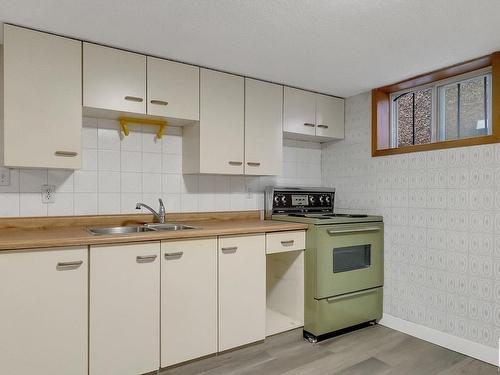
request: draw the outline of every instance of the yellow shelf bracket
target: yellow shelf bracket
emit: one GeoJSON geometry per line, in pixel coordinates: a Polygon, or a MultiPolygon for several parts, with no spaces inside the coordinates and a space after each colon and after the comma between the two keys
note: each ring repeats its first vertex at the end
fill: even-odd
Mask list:
{"type": "Polygon", "coordinates": [[[135,124],[144,125],[159,126],[158,132],[156,134],[157,139],[161,139],[164,133],[167,126],[167,120],[144,119],[128,117],[122,117],[124,116],[118,118],[120,125],[121,129],[126,137],[129,135],[129,131],[128,124],[135,124]]]}

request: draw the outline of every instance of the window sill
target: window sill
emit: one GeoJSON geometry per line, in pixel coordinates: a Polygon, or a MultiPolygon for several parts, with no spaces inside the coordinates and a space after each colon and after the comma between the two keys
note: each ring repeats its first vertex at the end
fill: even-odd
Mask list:
{"type": "Polygon", "coordinates": [[[480,145],[485,144],[500,143],[500,137],[495,135],[489,135],[487,136],[475,137],[453,140],[443,141],[425,144],[408,146],[393,148],[372,150],[372,156],[374,157],[392,155],[416,152],[444,149],[480,145]]]}

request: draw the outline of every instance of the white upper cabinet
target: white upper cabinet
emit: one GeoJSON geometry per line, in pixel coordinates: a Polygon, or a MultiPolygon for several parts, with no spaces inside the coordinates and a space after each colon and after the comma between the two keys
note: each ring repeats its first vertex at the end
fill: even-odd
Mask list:
{"type": "Polygon", "coordinates": [[[308,135],[315,136],[315,94],[310,92],[289,87],[285,87],[284,92],[284,132],[288,133],[308,135]]]}
{"type": "Polygon", "coordinates": [[[340,139],[344,139],[344,99],[318,94],[316,94],[316,136],[340,139]]]}
{"type": "Polygon", "coordinates": [[[283,136],[282,132],[283,96],[283,86],[247,78],[245,81],[245,175],[280,175],[282,167],[282,140],[283,136]]]}
{"type": "Polygon", "coordinates": [[[284,102],[284,133],[285,137],[294,139],[314,141],[326,141],[344,138],[344,99],[329,96],[292,88],[285,87],[284,102]]]}
{"type": "Polygon", "coordinates": [[[116,49],[88,43],[83,43],[83,105],[86,107],[144,114],[146,113],[146,56],[116,49]]]}
{"type": "Polygon", "coordinates": [[[81,167],[82,90],[81,81],[81,42],[75,40],[30,30],[10,25],[4,25],[4,49],[3,53],[4,71],[4,163],[8,167],[60,168],[77,169],[81,167]]]}
{"type": "Polygon", "coordinates": [[[200,73],[200,123],[184,128],[183,137],[183,173],[236,174],[244,174],[244,78],[238,76],[201,68],[200,73]]]}
{"type": "Polygon", "coordinates": [[[199,121],[199,67],[174,62],[147,56],[147,113],[152,115],[180,119],[199,121]]]}
{"type": "Polygon", "coordinates": [[[86,247],[42,249],[0,253],[0,374],[88,375],[87,362],[88,334],[87,330],[88,304],[88,280],[87,255],[88,251],[86,247]]]}

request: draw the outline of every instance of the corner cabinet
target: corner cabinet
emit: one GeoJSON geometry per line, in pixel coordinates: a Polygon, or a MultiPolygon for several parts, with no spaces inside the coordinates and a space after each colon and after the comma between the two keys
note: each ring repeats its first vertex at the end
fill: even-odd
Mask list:
{"type": "Polygon", "coordinates": [[[288,87],[285,87],[284,94],[284,124],[283,128],[285,137],[293,139],[324,142],[332,140],[344,139],[344,99],[288,87]]]}
{"type": "Polygon", "coordinates": [[[4,103],[4,164],[9,167],[56,168],[77,169],[81,167],[82,89],[82,65],[81,42],[79,41],[10,25],[4,25],[4,45],[3,49],[4,81],[3,99],[4,103]]]}
{"type": "Polygon", "coordinates": [[[7,374],[87,375],[87,362],[88,274],[87,247],[63,248],[28,250],[0,253],[0,374],[7,374]]]}
{"type": "Polygon", "coordinates": [[[266,326],[266,267],[265,244],[265,233],[256,235],[232,236],[219,237],[218,251],[219,273],[218,283],[219,301],[219,351],[223,351],[265,339],[266,326]]]}
{"type": "Polygon", "coordinates": [[[90,246],[90,292],[89,375],[113,374],[134,375],[155,371],[159,369],[160,295],[160,242],[148,242],[120,245],[90,246]]]}

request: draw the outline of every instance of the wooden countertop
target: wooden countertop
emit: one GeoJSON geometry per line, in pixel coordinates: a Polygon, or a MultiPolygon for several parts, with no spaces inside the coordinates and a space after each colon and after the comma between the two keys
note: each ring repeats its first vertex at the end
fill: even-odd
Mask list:
{"type": "Polygon", "coordinates": [[[168,222],[177,222],[198,227],[190,230],[147,232],[126,234],[104,235],[94,235],[88,232],[88,228],[94,226],[113,226],[131,222],[135,223],[148,222],[149,215],[136,215],[135,218],[147,220],[130,220],[131,216],[119,215],[113,216],[114,221],[107,217],[94,217],[83,221],[79,219],[61,218],[62,223],[72,223],[72,225],[63,225],[56,219],[39,218],[35,219],[26,218],[13,220],[16,224],[10,227],[1,222],[7,219],[0,219],[0,251],[4,251],[24,249],[39,249],[51,247],[59,247],[106,244],[194,238],[224,235],[234,235],[308,229],[306,224],[287,222],[260,220],[254,215],[243,215],[239,213],[233,216],[226,214],[219,217],[215,214],[211,215],[201,214],[191,214],[185,217],[177,216],[178,220],[168,219],[168,222]],[[46,223],[49,219],[51,224],[37,227],[32,224],[38,220],[46,223]],[[22,225],[25,220],[27,225],[22,225]]]}

